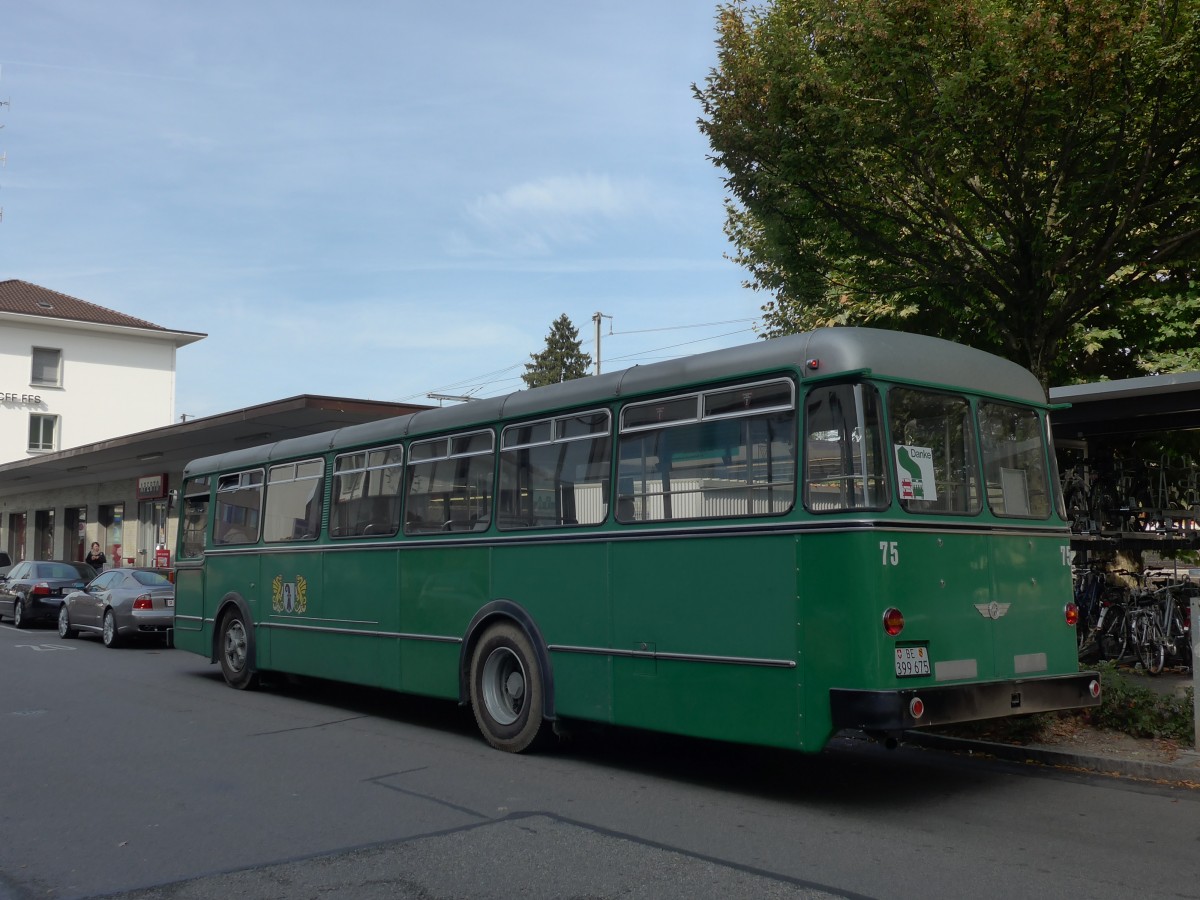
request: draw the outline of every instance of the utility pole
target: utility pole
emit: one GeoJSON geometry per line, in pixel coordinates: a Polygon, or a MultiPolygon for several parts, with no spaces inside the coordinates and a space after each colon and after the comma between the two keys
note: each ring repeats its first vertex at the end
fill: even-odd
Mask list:
{"type": "Polygon", "coordinates": [[[605,318],[611,320],[613,316],[597,311],[592,318],[595,325],[595,375],[601,375],[601,320],[605,318]]]}

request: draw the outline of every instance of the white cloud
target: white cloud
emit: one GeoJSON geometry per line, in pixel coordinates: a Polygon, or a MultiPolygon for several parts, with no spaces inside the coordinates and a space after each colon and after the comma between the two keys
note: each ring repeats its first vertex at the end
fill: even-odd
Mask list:
{"type": "Polygon", "coordinates": [[[607,175],[582,174],[565,176],[550,176],[517,184],[499,192],[488,193],[472,201],[467,208],[468,217],[479,233],[477,237],[497,250],[537,255],[548,253],[557,247],[589,243],[620,223],[656,213],[650,187],[643,181],[616,179],[607,175]]]}

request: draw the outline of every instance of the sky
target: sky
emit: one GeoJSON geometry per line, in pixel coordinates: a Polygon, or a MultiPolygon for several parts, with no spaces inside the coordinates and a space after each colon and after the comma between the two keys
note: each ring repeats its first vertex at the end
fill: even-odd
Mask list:
{"type": "Polygon", "coordinates": [[[726,191],[696,121],[702,113],[691,89],[716,65],[715,1],[633,0],[416,3],[409,0],[206,0],[205,4],[144,0],[40,0],[7,5],[0,35],[0,210],[0,279],[22,279],[171,329],[208,335],[177,354],[176,415],[205,416],[307,393],[426,404],[428,393],[486,397],[521,389],[525,362],[543,347],[552,322],[565,312],[578,328],[585,352],[596,354],[594,314],[601,311],[600,365],[606,371],[753,341],[764,297],[746,288],[723,229],[726,191]]]}

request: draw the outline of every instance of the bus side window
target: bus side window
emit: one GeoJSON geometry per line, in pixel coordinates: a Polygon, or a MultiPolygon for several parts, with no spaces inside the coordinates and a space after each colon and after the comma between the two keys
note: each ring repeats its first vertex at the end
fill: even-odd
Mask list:
{"type": "Polygon", "coordinates": [[[264,471],[259,469],[219,477],[217,486],[216,519],[214,530],[214,545],[257,542],[261,518],[264,471]]]}
{"type": "Polygon", "coordinates": [[[490,431],[480,431],[462,435],[415,442],[410,447],[405,503],[406,513],[405,534],[486,531],[490,523],[494,465],[494,434],[490,431]]]}
{"type": "Polygon", "coordinates": [[[341,455],[335,459],[330,521],[330,532],[332,537],[393,536],[399,531],[401,490],[403,483],[403,447],[398,445],[341,455]]]}
{"type": "Polygon", "coordinates": [[[600,524],[607,516],[611,447],[610,415],[607,409],[507,427],[502,434],[501,441],[498,524],[502,530],[600,524]]]}
{"type": "Polygon", "coordinates": [[[805,411],[805,506],[811,512],[820,513],[862,509],[884,509],[890,504],[886,463],[882,448],[882,425],[881,404],[877,390],[870,384],[836,384],[815,386],[808,393],[805,411]]]}
{"type": "Polygon", "coordinates": [[[198,558],[202,556],[206,547],[208,522],[210,480],[207,475],[188,479],[184,486],[180,528],[181,534],[179,555],[183,558],[198,558]]]}
{"type": "Polygon", "coordinates": [[[796,477],[794,384],[789,380],[775,380],[632,404],[622,409],[619,447],[617,521],[630,522],[778,515],[788,512],[794,506],[796,477]]]}
{"type": "Polygon", "coordinates": [[[312,540],[318,537],[321,525],[324,490],[324,460],[320,459],[274,466],[268,471],[264,532],[264,541],[271,542],[312,540]]]}

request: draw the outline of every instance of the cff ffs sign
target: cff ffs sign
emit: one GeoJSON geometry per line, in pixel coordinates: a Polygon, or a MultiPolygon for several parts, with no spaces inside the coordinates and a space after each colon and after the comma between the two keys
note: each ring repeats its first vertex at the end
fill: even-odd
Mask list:
{"type": "Polygon", "coordinates": [[[8,393],[0,393],[0,402],[29,405],[40,405],[43,398],[39,395],[8,393]]]}

